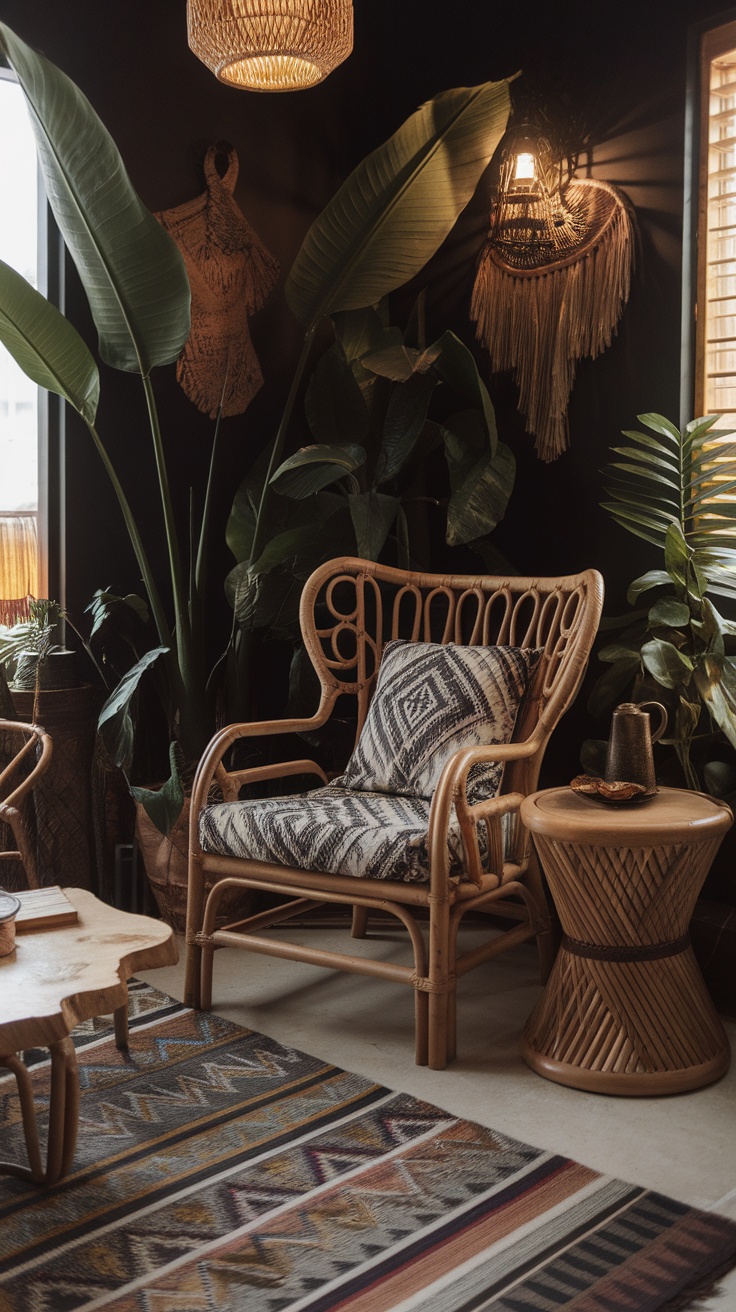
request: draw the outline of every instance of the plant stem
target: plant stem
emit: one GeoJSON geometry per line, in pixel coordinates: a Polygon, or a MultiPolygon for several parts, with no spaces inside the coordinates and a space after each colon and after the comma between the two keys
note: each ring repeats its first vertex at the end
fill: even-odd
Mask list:
{"type": "Polygon", "coordinates": [[[207,543],[212,507],[214,476],[218,451],[218,442],[222,412],[222,401],[216,419],[202,515],[194,575],[194,591],[200,611],[203,610],[207,553],[207,543]]]}
{"type": "Polygon", "coordinates": [[[208,741],[204,661],[201,637],[196,650],[193,643],[189,609],[183,578],[181,559],[160,426],[150,377],[144,375],[142,379],[148,406],[166,536],[174,607],[176,640],[175,657],[170,667],[174,685],[174,709],[179,715],[179,736],[186,759],[197,759],[208,741]]]}
{"type": "Polygon", "coordinates": [[[121,509],[128,533],[147,593],[160,644],[164,646],[170,646],[170,629],[150,565],[127,498],[101,438],[94,425],[88,422],[87,426],[110,479],[121,509]]]}
{"type": "Polygon", "coordinates": [[[299,388],[309,355],[317,324],[313,323],[307,331],[280,423],[273,444],[259,504],[256,520],[256,525],[248,563],[251,567],[261,552],[265,528],[265,512],[270,492],[270,480],[281,457],[288,429],[299,388]]]}
{"type": "Polygon", "coordinates": [[[150,376],[143,375],[142,380],[147,402],[157,470],[167,544],[175,617],[178,662],[185,690],[191,686],[191,636],[186,596],[184,589],[178,540],[159,420],[150,376]]]}

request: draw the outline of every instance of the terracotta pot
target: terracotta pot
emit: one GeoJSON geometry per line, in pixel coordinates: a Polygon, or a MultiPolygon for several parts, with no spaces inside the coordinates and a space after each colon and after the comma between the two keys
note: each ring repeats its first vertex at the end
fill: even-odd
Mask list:
{"type": "Polygon", "coordinates": [[[181,935],[185,932],[188,870],[188,833],[190,802],[187,797],[181,814],[168,835],[163,835],[149,817],[140,803],[136,803],[136,836],[147,877],[162,919],[181,935]]]}

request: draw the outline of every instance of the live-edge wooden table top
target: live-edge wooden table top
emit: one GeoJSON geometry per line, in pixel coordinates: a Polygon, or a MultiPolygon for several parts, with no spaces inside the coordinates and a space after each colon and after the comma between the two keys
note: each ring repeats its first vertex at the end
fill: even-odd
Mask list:
{"type": "Polygon", "coordinates": [[[80,1021],[112,1012],[127,1001],[127,981],[136,971],[175,963],[179,956],[170,926],[149,917],[122,912],[103,903],[87,890],[68,888],[63,891],[78,911],[79,920],[76,924],[30,930],[17,935],[15,952],[0,959],[0,1056],[15,1053],[29,1047],[47,1046],[65,1037],[80,1021]]]}

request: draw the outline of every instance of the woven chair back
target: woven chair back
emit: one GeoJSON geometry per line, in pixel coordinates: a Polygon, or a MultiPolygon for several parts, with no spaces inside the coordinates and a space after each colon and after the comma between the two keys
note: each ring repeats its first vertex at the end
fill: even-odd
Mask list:
{"type": "Polygon", "coordinates": [[[356,699],[356,742],[362,728],[376,683],[384,647],[392,638],[470,645],[509,645],[538,648],[543,653],[516,723],[514,741],[526,740],[537,730],[540,750],[531,758],[511,763],[505,773],[502,791],[531,791],[535,787],[546,741],[578,691],[597,630],[603,599],[602,577],[594,570],[559,578],[538,578],[436,575],[409,572],[357,559],[345,558],[324,563],[309,579],[302,595],[300,619],[305,645],[321,683],[323,702],[333,703],[341,696],[356,699]]]}

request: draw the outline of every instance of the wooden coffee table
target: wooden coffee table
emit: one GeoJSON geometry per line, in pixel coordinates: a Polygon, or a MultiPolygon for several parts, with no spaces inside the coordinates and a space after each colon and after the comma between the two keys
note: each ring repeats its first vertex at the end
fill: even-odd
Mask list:
{"type": "Polygon", "coordinates": [[[75,1025],[93,1017],[113,1012],[117,1047],[127,1047],[127,981],[136,971],[175,963],[179,957],[171,929],[161,921],[115,910],[81,888],[64,890],[78,913],[78,924],[31,930],[17,936],[15,952],[0,959],[0,1063],[14,1073],[19,1093],[29,1166],[0,1161],[0,1171],[43,1184],[53,1184],[69,1172],[75,1151],[78,1124],[79,1092],[76,1053],[70,1034],[75,1025]],[[48,1047],[51,1059],[51,1084],[46,1167],[42,1162],[31,1077],[19,1054],[33,1047],[48,1047]]]}
{"type": "Polygon", "coordinates": [[[688,927],[696,899],[720,842],[734,820],[728,806],[704,794],[662,787],[654,798],[641,804],[614,808],[577,796],[567,787],[533,793],[521,803],[521,820],[531,832],[561,921],[563,938],[550,978],[524,1032],[521,1055],[535,1071],[553,1081],[587,1091],[628,1095],[658,1095],[692,1090],[718,1079],[729,1068],[729,1042],[706,988],[689,942],[688,927]]]}

